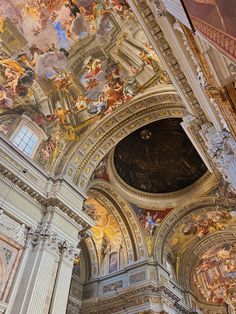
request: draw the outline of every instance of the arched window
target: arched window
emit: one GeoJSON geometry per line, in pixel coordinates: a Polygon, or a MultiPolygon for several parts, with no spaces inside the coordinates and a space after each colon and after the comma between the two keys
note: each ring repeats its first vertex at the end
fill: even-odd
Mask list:
{"type": "Polygon", "coordinates": [[[43,130],[34,122],[27,116],[23,114],[20,121],[16,127],[14,131],[11,136],[11,140],[14,145],[25,154],[32,158],[33,158],[38,148],[42,141],[47,139],[47,136],[43,130]]]}

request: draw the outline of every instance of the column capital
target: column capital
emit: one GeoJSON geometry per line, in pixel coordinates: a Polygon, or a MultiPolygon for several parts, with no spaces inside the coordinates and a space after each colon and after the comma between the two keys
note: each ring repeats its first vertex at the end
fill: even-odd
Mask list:
{"type": "Polygon", "coordinates": [[[52,227],[50,222],[42,222],[38,224],[37,228],[31,228],[28,233],[27,244],[31,246],[33,248],[37,248],[35,247],[41,248],[43,247],[48,249],[53,252],[59,256],[63,259],[65,259],[71,262],[73,262],[74,258],[79,255],[80,251],[77,247],[71,244],[66,240],[59,236],[56,232],[52,231],[52,227]]]}

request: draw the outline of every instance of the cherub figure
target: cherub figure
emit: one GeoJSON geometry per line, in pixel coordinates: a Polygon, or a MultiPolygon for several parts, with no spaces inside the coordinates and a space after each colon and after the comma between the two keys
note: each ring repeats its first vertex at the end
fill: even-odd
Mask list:
{"type": "Polygon", "coordinates": [[[86,87],[86,89],[90,89],[88,90],[92,89],[98,85],[98,81],[94,78],[90,78],[87,82],[86,87]]]}

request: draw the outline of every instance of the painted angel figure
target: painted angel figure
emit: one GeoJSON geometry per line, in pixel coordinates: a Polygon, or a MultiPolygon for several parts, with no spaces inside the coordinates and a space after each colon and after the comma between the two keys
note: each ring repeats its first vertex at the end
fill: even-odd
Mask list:
{"type": "Polygon", "coordinates": [[[64,125],[67,123],[67,114],[73,110],[71,109],[63,109],[62,107],[58,107],[54,112],[53,115],[49,115],[46,117],[50,120],[54,120],[58,119],[61,124],[64,125]]]}
{"type": "Polygon", "coordinates": [[[145,217],[145,222],[144,226],[145,230],[147,230],[151,236],[153,234],[155,226],[159,226],[158,225],[161,220],[158,217],[157,219],[158,213],[157,213],[153,216],[149,213],[151,212],[147,212],[146,216],[145,217]]]}
{"type": "Polygon", "coordinates": [[[85,77],[89,79],[92,78],[98,74],[102,69],[102,61],[99,59],[94,59],[91,57],[87,58],[84,63],[85,65],[85,69],[87,73],[85,77]]]}
{"type": "Polygon", "coordinates": [[[17,94],[20,96],[26,96],[29,88],[33,85],[34,79],[34,71],[23,62],[22,61],[22,55],[18,60],[10,59],[12,58],[6,59],[0,59],[0,65],[5,68],[5,72],[4,74],[7,81],[6,87],[8,87],[12,90],[13,94],[17,94]]]}

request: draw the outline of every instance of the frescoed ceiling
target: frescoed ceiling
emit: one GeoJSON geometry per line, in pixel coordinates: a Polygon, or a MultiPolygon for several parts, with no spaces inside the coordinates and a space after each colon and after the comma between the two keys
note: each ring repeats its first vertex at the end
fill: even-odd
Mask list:
{"type": "MultiPolygon", "coordinates": [[[[109,211],[106,207],[93,198],[89,198],[86,202],[84,206],[84,211],[92,217],[96,221],[96,225],[91,229],[92,234],[92,242],[87,242],[87,247],[91,255],[93,255],[93,249],[95,248],[97,259],[99,266],[100,271],[104,273],[108,272],[109,257],[111,252],[116,252],[117,254],[125,249],[124,241],[120,227],[118,223],[114,217],[109,211]],[[106,268],[106,263],[107,265],[107,271],[106,268]]],[[[117,266],[116,268],[109,272],[118,270],[117,266]]],[[[125,258],[123,256],[122,266],[125,258]]],[[[117,264],[118,267],[118,261],[117,264]]]]}
{"type": "MultiPolygon", "coordinates": [[[[62,158],[62,152],[68,152],[68,147],[79,140],[87,129],[112,112],[118,107],[126,103],[145,89],[150,87],[154,84],[166,84],[170,83],[169,79],[153,49],[125,0],[102,0],[98,1],[70,0],[41,0],[31,1],[23,0],[11,1],[1,0],[0,23],[0,112],[2,116],[13,114],[19,115],[26,114],[44,130],[48,138],[40,147],[35,158],[44,168],[50,172],[59,156],[62,158]]],[[[5,135],[8,131],[3,122],[1,128],[5,135]]]]}
{"type": "Polygon", "coordinates": [[[195,286],[199,291],[205,301],[212,303],[221,304],[225,302],[230,305],[235,309],[236,307],[235,297],[236,285],[236,243],[235,242],[231,243],[227,243],[216,245],[203,254],[199,263],[196,269],[195,274],[193,280],[195,286]]]}
{"type": "Polygon", "coordinates": [[[112,242],[119,242],[121,235],[120,229],[118,224],[115,220],[113,216],[109,213],[107,209],[96,200],[92,198],[91,198],[86,201],[86,206],[87,210],[94,210],[95,215],[94,218],[96,222],[96,224],[92,229],[94,242],[95,241],[99,247],[105,244],[108,245],[108,243],[112,244],[116,244],[112,242]]]}

